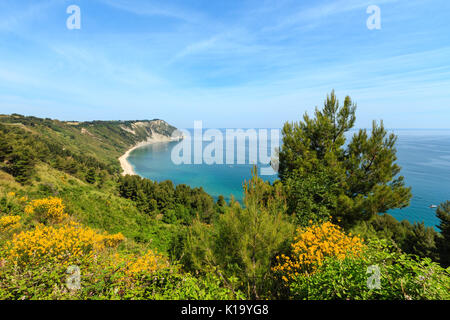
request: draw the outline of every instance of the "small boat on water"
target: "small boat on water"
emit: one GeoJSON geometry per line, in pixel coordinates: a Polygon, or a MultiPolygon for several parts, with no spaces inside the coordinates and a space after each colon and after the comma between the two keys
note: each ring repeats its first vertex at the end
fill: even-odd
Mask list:
{"type": "Polygon", "coordinates": [[[430,205],[429,208],[436,208],[439,206],[435,205],[430,205]]]}

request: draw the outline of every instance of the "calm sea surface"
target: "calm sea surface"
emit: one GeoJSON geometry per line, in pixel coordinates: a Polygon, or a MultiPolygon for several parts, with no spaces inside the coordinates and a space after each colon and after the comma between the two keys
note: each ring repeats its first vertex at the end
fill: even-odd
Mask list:
{"type": "MultiPolygon", "coordinates": [[[[412,187],[413,198],[409,207],[401,210],[393,210],[389,213],[400,220],[406,219],[411,222],[422,221],[429,226],[434,226],[439,222],[434,213],[435,209],[430,209],[429,205],[440,203],[450,199],[450,130],[393,130],[398,136],[397,149],[398,163],[402,168],[401,174],[405,177],[406,184],[412,187]]],[[[250,178],[252,165],[227,165],[187,164],[175,165],[171,159],[172,150],[179,142],[151,144],[150,145],[134,150],[128,158],[136,173],[143,177],[158,181],[171,180],[176,184],[185,184],[195,187],[201,187],[215,198],[223,194],[227,199],[232,195],[238,200],[242,200],[242,183],[250,178]]],[[[265,180],[274,181],[277,176],[263,176],[265,180]]],[[[227,151],[225,142],[223,148],[224,159],[227,151]]],[[[203,148],[210,143],[203,142],[203,148]]],[[[270,140],[267,147],[270,148],[270,140]]]]}

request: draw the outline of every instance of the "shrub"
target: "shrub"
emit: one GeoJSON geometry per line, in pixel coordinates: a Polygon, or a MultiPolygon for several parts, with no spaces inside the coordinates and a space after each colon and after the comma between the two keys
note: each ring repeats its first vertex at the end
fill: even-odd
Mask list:
{"type": "Polygon", "coordinates": [[[335,256],[326,258],[313,274],[299,274],[289,284],[292,298],[310,300],[348,299],[355,300],[405,300],[428,299],[450,299],[450,269],[445,270],[428,258],[421,259],[415,256],[402,253],[386,243],[376,240],[369,245],[359,257],[351,256],[340,259],[335,256]],[[376,273],[370,272],[369,266],[375,266],[379,271],[379,288],[369,287],[368,283],[372,283],[373,277],[376,273]]]}
{"type": "Polygon", "coordinates": [[[114,245],[125,238],[121,234],[113,235],[101,234],[87,227],[72,222],[72,223],[58,227],[39,225],[33,230],[24,232],[14,235],[13,239],[6,244],[6,251],[5,256],[7,262],[25,268],[43,264],[58,265],[62,267],[66,267],[70,265],[84,265],[89,263],[93,258],[95,254],[109,246],[114,245]]]}
{"type": "Polygon", "coordinates": [[[21,218],[20,216],[5,216],[0,218],[0,233],[8,233],[17,229],[20,228],[21,224],[20,222],[21,218]]]}
{"type": "Polygon", "coordinates": [[[161,254],[160,255],[157,251],[149,250],[144,255],[137,258],[127,263],[125,270],[127,275],[134,277],[138,276],[139,274],[148,273],[152,273],[169,267],[169,264],[166,258],[161,254]]]}
{"type": "Polygon", "coordinates": [[[30,215],[34,215],[39,221],[43,223],[50,222],[60,223],[69,216],[64,212],[65,207],[62,202],[62,199],[53,197],[48,198],[40,199],[31,201],[25,208],[25,213],[30,215]]]}
{"type": "Polygon", "coordinates": [[[120,271],[112,274],[111,281],[114,283],[108,287],[108,295],[104,297],[110,299],[143,300],[219,300],[242,299],[246,297],[239,291],[234,291],[224,286],[222,280],[216,275],[209,273],[202,277],[192,275],[188,273],[181,273],[176,265],[151,272],[141,272],[139,277],[133,279],[132,283],[121,280],[122,275],[120,271]]]}
{"type": "Polygon", "coordinates": [[[335,257],[339,259],[343,259],[349,255],[361,253],[364,246],[363,240],[355,236],[345,234],[340,227],[335,225],[330,222],[326,222],[319,225],[313,225],[309,227],[297,229],[297,235],[294,239],[291,256],[285,256],[284,254],[277,258],[278,264],[272,269],[280,273],[283,280],[287,282],[290,279],[294,279],[301,273],[313,273],[317,267],[320,266],[326,257],[335,257]]]}
{"type": "Polygon", "coordinates": [[[236,202],[230,200],[230,207],[211,225],[202,223],[198,220],[194,221],[187,233],[181,258],[186,267],[191,268],[191,271],[216,269],[229,284],[243,291],[245,290],[248,297],[259,299],[270,297],[276,289],[272,282],[272,263],[276,255],[283,251],[287,244],[291,242],[294,229],[284,213],[286,207],[280,184],[272,185],[262,180],[257,174],[257,169],[253,168],[252,177],[244,186],[244,206],[242,207],[236,202]]]}

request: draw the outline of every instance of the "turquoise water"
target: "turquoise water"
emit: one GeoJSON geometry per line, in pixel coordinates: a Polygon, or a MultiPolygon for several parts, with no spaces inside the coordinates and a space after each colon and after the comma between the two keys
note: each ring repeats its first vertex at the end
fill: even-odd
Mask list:
{"type": "MultiPolygon", "coordinates": [[[[450,199],[450,130],[393,130],[398,136],[397,149],[398,163],[402,168],[401,174],[405,177],[406,184],[412,187],[413,198],[409,207],[401,210],[393,210],[389,213],[400,220],[405,219],[411,222],[422,221],[429,226],[434,226],[439,222],[434,213],[435,209],[428,208],[432,204],[438,204],[450,199]]],[[[178,142],[152,144],[135,150],[133,150],[128,159],[136,173],[143,177],[158,181],[171,180],[176,184],[185,184],[195,187],[202,187],[215,198],[223,194],[227,200],[232,194],[237,200],[242,200],[242,187],[243,181],[250,178],[252,165],[208,165],[204,164],[176,165],[172,162],[171,157],[172,150],[178,142]]],[[[265,180],[274,181],[277,176],[263,176],[265,180]]]]}
{"type": "MultiPolygon", "coordinates": [[[[137,149],[130,153],[128,160],[138,175],[157,181],[171,180],[176,184],[186,184],[192,187],[201,187],[216,199],[221,194],[228,200],[232,194],[238,200],[242,200],[242,186],[244,181],[251,179],[251,170],[253,165],[247,164],[243,165],[239,164],[230,165],[224,164],[220,165],[194,164],[184,165],[186,164],[176,165],[172,162],[171,157],[172,150],[179,142],[171,142],[169,143],[158,143],[145,146],[137,149]]],[[[276,179],[276,175],[272,176],[264,176],[264,180],[273,181],[276,179]]],[[[226,162],[226,145],[224,142],[223,162],[226,162]]],[[[191,163],[193,163],[194,140],[192,139],[192,159],[191,163]]],[[[238,150],[237,146],[234,147],[234,159],[237,159],[236,154],[238,150]]],[[[271,147],[270,138],[267,147],[271,147]]],[[[203,147],[210,143],[203,142],[203,147]]],[[[246,147],[249,147],[247,142],[246,147]]]]}
{"type": "Polygon", "coordinates": [[[397,151],[398,163],[402,168],[401,174],[405,177],[406,185],[411,186],[413,197],[408,208],[393,210],[389,213],[398,219],[405,219],[411,222],[424,221],[427,226],[436,226],[440,222],[435,215],[435,210],[428,207],[432,204],[438,205],[443,202],[450,199],[450,130],[398,130],[394,132],[398,135],[397,151]]]}

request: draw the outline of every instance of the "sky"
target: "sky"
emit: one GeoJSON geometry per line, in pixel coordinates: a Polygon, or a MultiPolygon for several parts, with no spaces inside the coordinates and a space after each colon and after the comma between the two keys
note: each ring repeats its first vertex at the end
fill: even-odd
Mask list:
{"type": "Polygon", "coordinates": [[[110,120],[163,119],[180,128],[192,128],[195,120],[201,120],[206,128],[279,128],[286,121],[299,121],[305,112],[311,113],[317,105],[321,107],[327,94],[334,88],[341,102],[347,94],[358,104],[356,127],[370,127],[373,120],[383,120],[386,128],[450,128],[450,2],[446,0],[337,0],[333,1],[311,0],[147,0],[0,0],[0,114],[16,113],[65,120],[110,120]],[[66,22],[71,15],[66,9],[73,4],[80,8],[80,29],[68,29],[66,22]],[[380,10],[380,29],[368,29],[367,21],[371,15],[366,8],[375,4],[380,10]]]}

